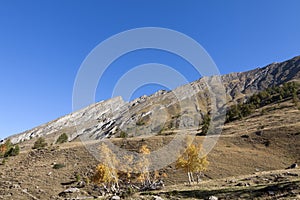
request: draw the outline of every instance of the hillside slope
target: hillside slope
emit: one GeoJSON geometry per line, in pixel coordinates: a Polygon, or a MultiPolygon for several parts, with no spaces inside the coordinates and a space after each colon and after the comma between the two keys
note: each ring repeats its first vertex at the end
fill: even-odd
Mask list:
{"type": "MultiPolygon", "coordinates": [[[[293,163],[300,161],[300,135],[299,110],[291,100],[284,100],[276,103],[264,106],[245,118],[228,123],[224,126],[224,130],[215,147],[208,155],[209,167],[205,174],[203,183],[190,187],[183,185],[187,180],[186,175],[183,171],[175,169],[174,163],[160,170],[168,174],[164,181],[166,186],[162,191],[134,195],[133,199],[152,199],[155,194],[167,199],[181,198],[186,199],[206,199],[212,195],[217,196],[221,199],[247,199],[254,197],[261,199],[270,199],[276,197],[289,198],[295,198],[300,195],[299,181],[300,169],[290,170],[284,170],[293,163]]],[[[54,145],[42,150],[32,150],[33,140],[21,142],[21,154],[10,158],[5,165],[0,165],[0,199],[66,199],[71,198],[76,199],[85,198],[92,199],[100,195],[92,184],[82,187],[78,185],[81,181],[86,181],[94,172],[94,168],[98,163],[79,140],[59,145],[54,145]],[[69,187],[79,187],[79,193],[70,193],[67,198],[58,195],[69,187]],[[62,164],[66,167],[58,169],[53,168],[54,164],[62,164]]],[[[112,142],[121,147],[126,147],[136,151],[143,144],[147,144],[151,150],[157,149],[172,140],[173,136],[154,136],[147,138],[131,138],[125,139],[119,138],[111,139],[112,142]]],[[[196,137],[196,141],[201,142],[205,137],[196,137]]]]}

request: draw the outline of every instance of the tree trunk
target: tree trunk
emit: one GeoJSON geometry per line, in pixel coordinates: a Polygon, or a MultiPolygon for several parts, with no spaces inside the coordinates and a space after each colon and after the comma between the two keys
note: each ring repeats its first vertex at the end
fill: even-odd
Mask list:
{"type": "Polygon", "coordinates": [[[190,173],[192,184],[195,182],[193,175],[193,172],[190,172],[190,173]]]}
{"type": "Polygon", "coordinates": [[[188,175],[189,184],[191,184],[191,179],[190,172],[187,173],[188,175]]]}
{"type": "Polygon", "coordinates": [[[197,172],[196,176],[197,174],[197,183],[199,184],[201,181],[201,172],[197,172]]]}

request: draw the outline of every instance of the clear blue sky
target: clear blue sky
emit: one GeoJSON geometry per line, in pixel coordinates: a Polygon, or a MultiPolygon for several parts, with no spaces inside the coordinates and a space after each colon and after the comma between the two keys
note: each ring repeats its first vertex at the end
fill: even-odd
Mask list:
{"type": "MultiPolygon", "coordinates": [[[[218,0],[191,0],[187,1],[165,0],[99,0],[95,1],[71,0],[34,0],[0,0],[0,89],[1,93],[0,104],[0,138],[23,131],[66,114],[72,111],[72,90],[77,71],[87,54],[99,43],[109,37],[119,32],[134,28],[151,26],[168,28],[182,32],[198,41],[208,52],[216,63],[222,74],[239,71],[243,71],[263,66],[272,62],[285,60],[300,54],[300,0],[218,0]]],[[[114,63],[119,66],[127,66],[153,62],[184,67],[185,62],[167,53],[154,51],[138,52],[121,58],[114,63]]],[[[143,93],[150,93],[160,87],[146,87],[135,94],[137,96],[143,93]]],[[[110,94],[98,90],[97,100],[108,98],[110,94]]],[[[192,72],[186,72],[190,81],[197,79],[192,72]]],[[[111,82],[115,81],[116,77],[110,76],[111,82]]]]}

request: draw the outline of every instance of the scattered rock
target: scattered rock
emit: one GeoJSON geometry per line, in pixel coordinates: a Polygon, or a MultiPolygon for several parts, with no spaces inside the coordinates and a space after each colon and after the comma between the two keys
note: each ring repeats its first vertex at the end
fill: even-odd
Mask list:
{"type": "Polygon", "coordinates": [[[288,169],[293,169],[298,168],[298,167],[297,163],[293,163],[292,165],[287,168],[288,169]]]}
{"type": "Polygon", "coordinates": [[[59,197],[66,197],[68,193],[69,194],[74,193],[78,193],[81,191],[77,188],[71,188],[67,189],[57,195],[61,196],[59,197]]]}
{"type": "Polygon", "coordinates": [[[80,192],[80,190],[78,188],[70,188],[66,190],[63,192],[70,193],[80,192]]]}
{"type": "Polygon", "coordinates": [[[258,136],[262,136],[263,135],[263,131],[259,130],[261,131],[257,131],[256,134],[258,136]]]}
{"type": "Polygon", "coordinates": [[[86,183],[83,181],[79,181],[81,182],[78,182],[76,187],[78,188],[82,188],[85,187],[86,183]]]}
{"type": "Polygon", "coordinates": [[[294,173],[287,172],[282,175],[291,176],[300,176],[298,174],[294,173]]]}
{"type": "Polygon", "coordinates": [[[121,198],[120,197],[115,195],[115,196],[112,197],[111,200],[120,200],[121,198]]]}
{"type": "Polygon", "coordinates": [[[10,188],[16,189],[20,189],[21,188],[19,184],[13,184],[10,188]]]}
{"type": "Polygon", "coordinates": [[[236,186],[240,186],[247,187],[251,185],[249,183],[245,183],[241,182],[235,185],[236,186]]]}
{"type": "Polygon", "coordinates": [[[214,196],[211,196],[207,199],[210,200],[218,200],[218,197],[214,196]]]}
{"type": "Polygon", "coordinates": [[[270,195],[274,195],[275,194],[274,191],[268,191],[269,196],[270,195]]]}
{"type": "Polygon", "coordinates": [[[164,199],[158,196],[153,196],[153,200],[162,200],[164,199]]]}
{"type": "Polygon", "coordinates": [[[236,183],[237,181],[233,179],[234,180],[230,180],[229,183],[236,183]]]}

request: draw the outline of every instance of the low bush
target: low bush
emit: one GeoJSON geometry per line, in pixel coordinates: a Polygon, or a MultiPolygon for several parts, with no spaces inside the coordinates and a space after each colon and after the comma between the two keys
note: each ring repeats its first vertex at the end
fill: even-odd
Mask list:
{"type": "Polygon", "coordinates": [[[64,133],[60,135],[56,141],[56,144],[60,144],[64,143],[68,141],[68,135],[65,133],[64,133]]]}
{"type": "Polygon", "coordinates": [[[17,145],[13,145],[9,139],[5,142],[5,143],[0,145],[0,157],[6,157],[15,156],[19,154],[20,150],[19,146],[17,145]]]}
{"type": "Polygon", "coordinates": [[[7,151],[5,152],[4,157],[6,157],[15,156],[19,154],[20,150],[19,146],[17,145],[16,145],[12,147],[7,151]]]}
{"type": "Polygon", "coordinates": [[[35,142],[33,147],[31,148],[36,149],[40,149],[44,148],[49,144],[46,143],[44,138],[43,137],[39,137],[41,138],[38,138],[35,142]]]}
{"type": "Polygon", "coordinates": [[[53,169],[57,169],[64,168],[66,166],[64,164],[58,163],[59,164],[54,164],[53,167],[53,169]]]}

